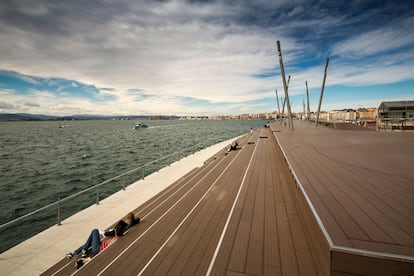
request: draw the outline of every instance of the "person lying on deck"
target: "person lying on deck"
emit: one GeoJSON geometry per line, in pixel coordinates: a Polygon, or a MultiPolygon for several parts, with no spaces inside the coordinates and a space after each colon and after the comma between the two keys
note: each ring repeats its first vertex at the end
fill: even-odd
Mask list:
{"type": "MultiPolygon", "coordinates": [[[[140,222],[140,218],[136,216],[132,213],[128,213],[126,217],[126,223],[124,220],[120,220],[113,229],[110,229],[106,231],[100,231],[97,229],[93,229],[84,245],[73,251],[66,254],[66,257],[71,258],[75,255],[81,254],[82,257],[86,257],[88,254],[88,252],[91,248],[92,257],[96,255],[118,239],[118,237],[122,236],[128,229],[134,225],[138,224],[140,222]]],[[[78,260],[76,266],[78,268],[91,259],[89,258],[83,258],[78,260]]]]}
{"type": "Polygon", "coordinates": [[[236,150],[238,145],[237,139],[236,141],[235,141],[231,144],[229,145],[227,149],[226,154],[233,150],[236,150]]]}
{"type": "Polygon", "coordinates": [[[238,145],[237,139],[235,142],[230,145],[230,150],[236,150],[238,145]]]}
{"type": "MultiPolygon", "coordinates": [[[[126,228],[124,229],[123,233],[124,233],[131,227],[140,222],[140,218],[137,216],[136,216],[131,212],[127,214],[127,215],[125,218],[127,222],[126,228]]],[[[102,233],[102,232],[99,233],[105,237],[111,237],[115,236],[115,229],[116,227],[121,221],[112,229],[110,229],[102,233]]]]}

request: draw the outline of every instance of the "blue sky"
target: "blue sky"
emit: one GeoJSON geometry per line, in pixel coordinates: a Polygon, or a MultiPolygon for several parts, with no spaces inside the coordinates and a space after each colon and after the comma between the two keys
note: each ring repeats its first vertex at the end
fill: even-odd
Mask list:
{"type": "Polygon", "coordinates": [[[289,90],[293,111],[301,111],[306,91],[305,80],[309,86],[311,110],[316,110],[321,88],[326,56],[330,59],[322,109],[329,110],[345,108],[376,107],[383,101],[402,100],[414,100],[414,3],[410,1],[369,1],[365,0],[343,1],[275,0],[155,1],[143,0],[99,1],[34,1],[2,0],[0,6],[0,113],[31,113],[56,115],[89,114],[124,115],[135,114],[213,115],[269,112],[276,110],[275,89],[284,96],[276,42],[280,40],[286,75],[292,75],[289,90]]]}

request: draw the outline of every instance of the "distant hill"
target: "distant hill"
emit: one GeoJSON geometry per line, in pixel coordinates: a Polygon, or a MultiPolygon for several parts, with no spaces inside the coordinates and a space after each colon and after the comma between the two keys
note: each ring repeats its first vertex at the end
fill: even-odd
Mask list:
{"type": "Polygon", "coordinates": [[[126,115],[118,116],[96,115],[87,115],[79,114],[81,115],[60,116],[56,116],[37,114],[18,113],[14,114],[10,113],[0,113],[0,121],[34,121],[67,120],[99,120],[118,119],[129,120],[127,119],[134,120],[165,120],[178,119],[179,117],[174,115],[168,116],[163,116],[155,115],[157,116],[141,115],[126,115]]]}
{"type": "Polygon", "coordinates": [[[55,120],[59,117],[56,116],[53,116],[37,114],[17,113],[18,114],[4,113],[0,113],[0,121],[30,121],[49,120],[55,120]]]}

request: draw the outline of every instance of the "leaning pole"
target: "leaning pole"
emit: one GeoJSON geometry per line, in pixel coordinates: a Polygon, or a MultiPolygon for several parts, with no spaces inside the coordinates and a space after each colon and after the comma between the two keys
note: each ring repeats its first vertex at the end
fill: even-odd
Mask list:
{"type": "Polygon", "coordinates": [[[306,80],[305,85],[306,83],[306,87],[307,103],[307,121],[310,121],[310,110],[309,97],[308,88],[308,84],[306,80]]]}
{"type": "Polygon", "coordinates": [[[327,74],[327,70],[329,62],[329,58],[326,58],[326,61],[324,75],[321,91],[319,102],[317,113],[316,123],[316,127],[318,126],[319,120],[320,111],[323,95],[325,84],[327,74]]]}
{"type": "MultiPolygon", "coordinates": [[[[281,122],[282,122],[284,114],[286,102],[286,96],[283,101],[282,109],[282,113],[281,122]]],[[[289,87],[290,80],[290,76],[289,74],[287,84],[286,91],[288,91],[289,87]]]]}
{"type": "Polygon", "coordinates": [[[278,112],[279,117],[280,115],[280,109],[279,100],[278,96],[277,89],[275,89],[276,97],[278,112]]]}
{"type": "MultiPolygon", "coordinates": [[[[305,109],[306,105],[305,104],[305,100],[303,97],[303,104],[302,102],[303,106],[303,115],[304,117],[306,113],[305,109]]],[[[303,119],[302,118],[302,120],[303,120],[303,119]]]]}
{"type": "MultiPolygon", "coordinates": [[[[281,124],[283,120],[283,113],[284,111],[282,107],[282,110],[280,114],[279,123],[281,124]]],[[[280,96],[280,103],[282,103],[283,102],[284,104],[284,99],[282,98],[284,97],[280,96]]],[[[285,104],[281,105],[284,107],[284,105],[285,104]]]]}
{"type": "Polygon", "coordinates": [[[284,68],[282,57],[281,49],[280,45],[280,41],[278,39],[277,44],[277,46],[279,55],[279,59],[281,72],[285,95],[285,102],[287,103],[287,107],[289,119],[290,126],[293,131],[294,129],[292,117],[290,103],[288,92],[287,84],[286,82],[284,68]]]}

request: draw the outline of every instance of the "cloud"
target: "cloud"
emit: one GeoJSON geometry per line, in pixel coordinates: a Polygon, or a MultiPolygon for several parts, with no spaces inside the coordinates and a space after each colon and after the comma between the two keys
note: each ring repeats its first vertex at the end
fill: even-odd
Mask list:
{"type": "Polygon", "coordinates": [[[259,109],[257,102],[274,97],[274,88],[283,92],[275,40],[281,40],[286,73],[293,76],[289,91],[294,95],[304,94],[304,83],[307,79],[312,87],[321,85],[325,57],[331,56],[327,85],[370,85],[376,82],[383,83],[412,79],[413,63],[409,56],[413,41],[413,15],[390,1],[381,2],[347,1],[335,3],[296,0],[288,1],[179,1],[91,1],[87,9],[83,1],[35,1],[25,2],[4,0],[0,4],[0,54],[2,61],[0,70],[16,71],[21,80],[27,83],[18,93],[24,90],[42,101],[36,101],[41,107],[65,113],[84,108],[83,112],[134,113],[139,111],[154,114],[213,112],[224,113],[228,111],[247,110],[246,106],[259,109]],[[37,93],[27,88],[46,92],[49,96],[37,93]]]}
{"type": "Polygon", "coordinates": [[[0,102],[0,110],[4,110],[2,111],[14,109],[14,105],[8,103],[0,102]]]}
{"type": "MultiPolygon", "coordinates": [[[[85,32],[72,33],[82,26],[85,30],[94,28],[94,22],[82,21],[78,26],[76,20],[68,24],[70,36],[52,36],[20,30],[21,34],[6,33],[7,40],[26,45],[21,56],[5,60],[5,66],[14,68],[21,72],[40,75],[47,77],[64,76],[68,79],[75,79],[84,83],[92,83],[98,86],[115,87],[119,90],[141,87],[148,91],[158,91],[179,96],[196,95],[207,99],[219,101],[223,98],[212,98],[229,94],[227,99],[236,97],[238,87],[231,89],[232,80],[239,83],[245,75],[249,75],[274,64],[266,53],[274,48],[274,39],[263,33],[234,26],[225,26],[203,21],[206,16],[214,17],[223,14],[215,5],[207,5],[202,9],[176,0],[160,6],[147,5],[143,8],[149,14],[145,16],[141,10],[138,14],[128,13],[122,17],[115,14],[101,27],[95,29],[93,33],[85,32]],[[200,91],[200,87],[206,87],[214,83],[207,94],[200,91]],[[264,49],[258,49],[257,44],[270,46],[264,49]],[[153,24],[141,26],[143,20],[153,24]],[[179,16],[185,11],[184,19],[179,16]],[[224,76],[229,76],[226,82],[224,76]]],[[[248,84],[245,90],[258,85],[248,84]]],[[[256,81],[250,78],[249,83],[256,81]]]]}
{"type": "Polygon", "coordinates": [[[377,54],[390,51],[394,51],[401,48],[414,46],[414,31],[412,27],[408,27],[414,25],[414,17],[410,17],[401,22],[399,22],[394,25],[381,28],[359,34],[337,44],[333,48],[333,53],[336,55],[342,55],[351,56],[354,58],[359,58],[364,56],[377,54]]]}
{"type": "Polygon", "coordinates": [[[28,102],[24,103],[25,106],[32,107],[40,107],[40,105],[38,103],[34,102],[28,102]]]}

